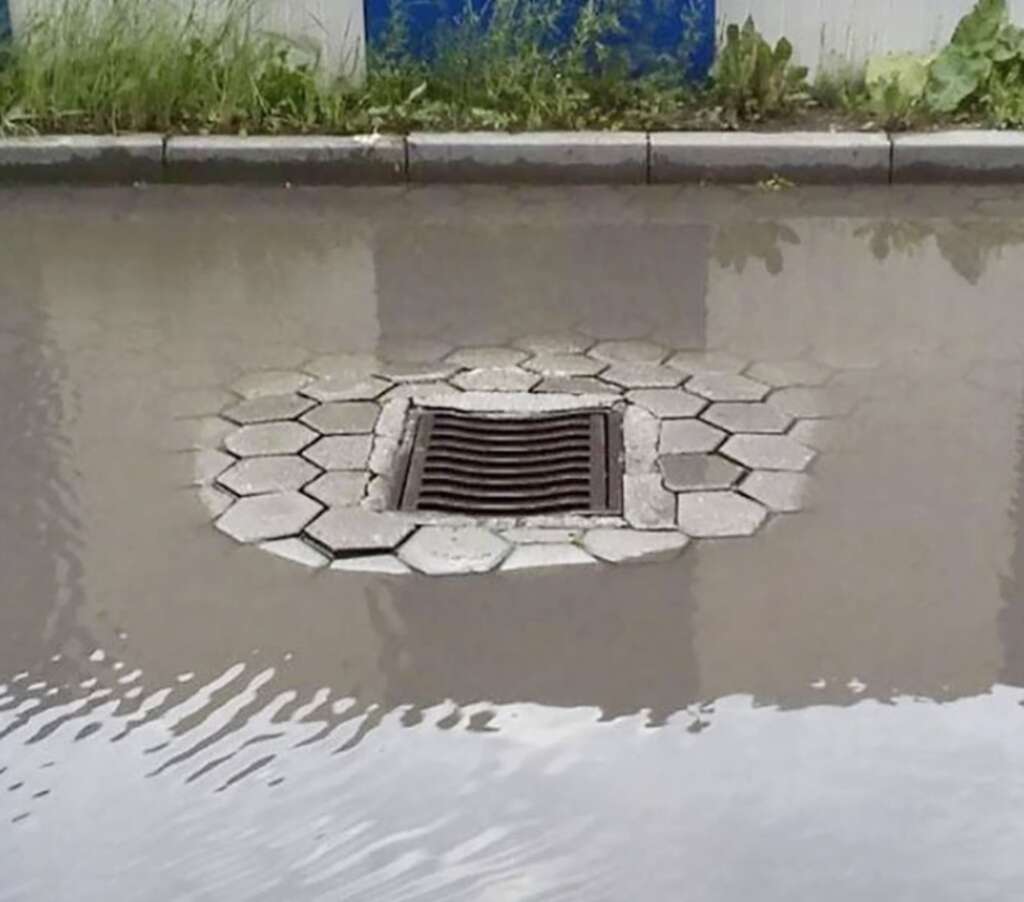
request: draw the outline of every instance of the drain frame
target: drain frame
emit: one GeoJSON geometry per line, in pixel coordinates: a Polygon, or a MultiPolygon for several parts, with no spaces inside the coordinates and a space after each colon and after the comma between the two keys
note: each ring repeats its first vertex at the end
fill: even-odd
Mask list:
{"type": "MultiPolygon", "coordinates": [[[[624,440],[622,411],[614,407],[598,405],[539,411],[488,411],[441,406],[411,406],[408,412],[404,440],[396,462],[390,508],[406,514],[459,518],[470,517],[482,521],[513,518],[523,522],[560,516],[581,518],[617,517],[623,514],[624,440]],[[561,467],[577,485],[576,496],[582,495],[579,485],[584,477],[578,468],[586,468],[587,502],[532,501],[528,490],[516,488],[513,453],[520,444],[524,454],[537,454],[528,444],[539,434],[547,437],[541,440],[556,444],[571,435],[570,454],[577,467],[567,462],[561,467]],[[436,457],[463,453],[468,459],[458,461],[460,487],[452,492],[467,493],[465,504],[432,502],[423,504],[425,475],[429,466],[439,467],[436,457]],[[472,488],[465,483],[475,476],[483,481],[492,480],[493,495],[511,496],[504,500],[467,497],[472,488]],[[507,454],[509,459],[487,462],[487,453],[507,454]],[[495,440],[482,436],[489,426],[501,437],[495,440]],[[437,434],[445,434],[440,443],[432,443],[437,434]],[[521,506],[517,506],[515,495],[522,494],[521,506]],[[463,440],[469,446],[458,450],[463,440]]],[[[544,466],[534,459],[532,479],[523,474],[524,484],[546,480],[559,481],[559,476],[553,473],[544,474],[544,466]]],[[[547,497],[557,499],[559,492],[553,488],[547,497]]]]}

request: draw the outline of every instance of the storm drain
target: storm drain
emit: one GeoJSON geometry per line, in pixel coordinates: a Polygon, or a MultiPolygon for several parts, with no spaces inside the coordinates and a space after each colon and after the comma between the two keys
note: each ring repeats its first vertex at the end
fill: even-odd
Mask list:
{"type": "Polygon", "coordinates": [[[619,412],[587,410],[541,414],[522,417],[474,414],[443,410],[417,411],[413,439],[396,502],[399,511],[426,511],[479,516],[520,516],[568,513],[609,514],[622,512],[622,421],[619,412]]]}

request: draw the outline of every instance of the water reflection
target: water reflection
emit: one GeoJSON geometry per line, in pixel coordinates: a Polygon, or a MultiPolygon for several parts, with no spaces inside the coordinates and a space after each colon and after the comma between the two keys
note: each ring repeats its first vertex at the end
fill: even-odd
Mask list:
{"type": "Polygon", "coordinates": [[[631,192],[223,193],[30,195],[11,200],[20,214],[0,225],[0,574],[0,894],[0,899],[109,897],[111,874],[130,875],[134,898],[339,898],[555,898],[689,898],[1011,898],[1024,879],[1018,863],[1024,622],[1020,615],[1024,383],[1019,260],[995,249],[1015,245],[1019,218],[946,222],[926,193],[899,211],[888,201],[781,197],[631,192]],[[214,533],[182,476],[181,453],[242,369],[295,366],[313,352],[508,340],[516,333],[567,329],[596,337],[651,336],[681,347],[713,347],[772,361],[798,354],[843,360],[857,405],[816,465],[814,506],[748,541],[698,544],[673,564],[447,580],[374,578],[304,571],[214,533]]]}

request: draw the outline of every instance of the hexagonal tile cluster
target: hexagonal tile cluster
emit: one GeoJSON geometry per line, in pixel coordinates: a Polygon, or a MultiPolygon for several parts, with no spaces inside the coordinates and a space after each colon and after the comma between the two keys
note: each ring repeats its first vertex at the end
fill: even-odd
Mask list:
{"type": "Polygon", "coordinates": [[[834,441],[835,420],[853,407],[847,385],[829,385],[836,371],[810,359],[750,362],[721,351],[672,350],[648,341],[590,342],[578,335],[528,337],[510,347],[464,347],[444,356],[387,363],[365,354],[337,354],[313,358],[295,371],[273,370],[245,374],[231,386],[230,401],[212,418],[207,399],[192,413],[177,406],[175,415],[195,422],[189,448],[194,457],[192,479],[218,528],[230,537],[307,566],[383,574],[453,575],[588,564],[667,560],[680,554],[692,540],[753,535],[772,515],[801,510],[810,478],[805,473],[819,451],[834,441]],[[614,516],[575,515],[485,519],[434,513],[406,514],[389,508],[412,407],[454,408],[466,411],[520,413],[613,407],[623,414],[624,464],[622,513],[614,516]]]}

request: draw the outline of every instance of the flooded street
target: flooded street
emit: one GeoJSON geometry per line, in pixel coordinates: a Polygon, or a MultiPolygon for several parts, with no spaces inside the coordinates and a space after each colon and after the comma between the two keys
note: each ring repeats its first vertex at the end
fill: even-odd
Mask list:
{"type": "Polygon", "coordinates": [[[584,900],[994,902],[1024,898],[1024,191],[943,189],[769,192],[707,189],[7,190],[0,230],[0,900],[584,900]],[[755,362],[810,359],[834,370],[830,387],[850,401],[840,417],[817,423],[809,503],[748,538],[695,541],[676,561],[437,578],[307,570],[218,533],[191,483],[197,439],[246,373],[297,368],[316,355],[351,352],[413,363],[424,348],[511,345],[522,335],[571,331],[591,341],[648,338],[675,349],[725,351],[755,362]]]}

